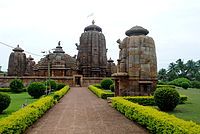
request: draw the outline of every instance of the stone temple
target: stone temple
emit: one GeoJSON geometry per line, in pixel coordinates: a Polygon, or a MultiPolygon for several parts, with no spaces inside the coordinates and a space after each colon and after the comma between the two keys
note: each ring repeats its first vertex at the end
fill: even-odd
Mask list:
{"type": "Polygon", "coordinates": [[[17,47],[12,50],[15,51],[11,53],[9,58],[8,69],[8,75],[11,76],[24,76],[26,71],[26,57],[25,53],[23,53],[24,50],[17,45],[17,47]]]}
{"type": "Polygon", "coordinates": [[[38,63],[39,64],[35,64],[32,57],[26,58],[26,56],[22,49],[18,46],[17,48],[13,49],[14,53],[12,51],[9,61],[8,72],[8,76],[31,76],[44,77],[48,76],[53,77],[69,77],[76,76],[72,79],[76,79],[76,77],[80,80],[84,77],[98,77],[98,81],[104,77],[110,77],[112,73],[115,73],[117,69],[112,59],[107,60],[107,56],[106,41],[105,37],[102,32],[102,30],[99,26],[95,25],[93,20],[92,24],[84,28],[84,32],[81,35],[79,44],[75,43],[78,51],[77,57],[66,54],[61,45],[60,40],[57,46],[52,53],[47,53],[43,59],[42,57],[38,63]]]}
{"type": "Polygon", "coordinates": [[[18,76],[27,84],[33,81],[38,81],[45,80],[49,77],[59,82],[67,83],[71,86],[87,86],[91,84],[99,83],[105,77],[111,77],[115,82],[115,96],[140,95],[150,95],[154,90],[156,86],[157,78],[157,63],[155,46],[154,41],[151,37],[147,36],[149,31],[140,26],[136,26],[125,32],[127,36],[122,40],[117,40],[120,49],[118,62],[116,67],[114,62],[111,58],[107,59],[107,55],[106,40],[101,28],[101,27],[95,25],[93,20],[92,24],[84,28],[84,32],[80,35],[80,42],[76,44],[78,52],[77,56],[71,56],[65,53],[65,52],[61,46],[60,40],[52,53],[49,53],[36,64],[35,63],[32,57],[25,58],[26,56],[23,49],[17,46],[10,55],[8,67],[8,78],[0,79],[0,86],[1,84],[1,79],[3,84],[7,82],[14,77],[18,76]]]}
{"type": "Polygon", "coordinates": [[[48,74],[48,66],[49,68],[50,74],[48,75],[53,76],[71,76],[75,74],[77,74],[77,70],[76,59],[65,53],[62,48],[59,40],[58,45],[54,50],[53,53],[50,53],[45,56],[45,57],[40,60],[36,66],[34,66],[34,75],[37,76],[47,76],[48,74]]]}
{"type": "Polygon", "coordinates": [[[105,37],[102,32],[102,29],[98,26],[94,24],[94,20],[92,23],[92,25],[85,27],[84,32],[81,36],[80,39],[80,45],[76,44],[77,45],[78,53],[77,61],[78,61],[79,72],[84,76],[89,77],[106,77],[107,71],[106,73],[107,63],[107,57],[106,42],[105,37]]]}
{"type": "Polygon", "coordinates": [[[115,77],[115,84],[116,88],[115,93],[118,97],[118,95],[122,96],[133,95],[150,95],[155,88],[157,80],[157,63],[155,47],[154,41],[151,37],[147,36],[146,36],[149,32],[148,30],[143,28],[144,27],[136,26],[125,32],[125,34],[129,37],[125,37],[122,42],[120,39],[116,41],[119,45],[120,50],[117,68],[117,73],[115,73],[111,76],[115,77]]]}

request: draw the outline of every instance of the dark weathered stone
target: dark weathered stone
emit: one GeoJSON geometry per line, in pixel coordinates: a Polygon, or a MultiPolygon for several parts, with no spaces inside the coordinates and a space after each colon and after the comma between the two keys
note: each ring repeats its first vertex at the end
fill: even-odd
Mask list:
{"type": "Polygon", "coordinates": [[[17,47],[12,50],[15,51],[11,53],[9,58],[8,69],[8,76],[21,76],[25,75],[26,65],[26,57],[25,53],[23,53],[24,50],[17,45],[17,47]]]}
{"type": "Polygon", "coordinates": [[[76,59],[65,53],[60,45],[60,41],[59,40],[58,45],[53,52],[54,53],[50,53],[40,60],[36,66],[35,65],[34,71],[36,76],[48,76],[48,65],[49,63],[50,76],[71,76],[75,74],[77,74],[77,70],[76,59]]]}
{"type": "Polygon", "coordinates": [[[33,68],[35,64],[35,62],[33,58],[32,59],[31,54],[26,60],[26,68],[25,75],[29,76],[33,76],[34,75],[33,68]]]}
{"type": "Polygon", "coordinates": [[[118,68],[118,72],[112,76],[116,77],[116,87],[117,85],[116,95],[150,95],[153,90],[155,89],[157,78],[157,64],[155,47],[154,40],[150,37],[146,36],[147,33],[148,35],[148,30],[145,29],[139,26],[135,26],[126,32],[126,33],[129,37],[124,38],[123,41],[117,39],[117,43],[119,43],[120,52],[119,53],[118,68]]]}
{"type": "Polygon", "coordinates": [[[106,76],[107,60],[106,52],[107,53],[106,47],[106,43],[104,35],[100,32],[102,32],[102,29],[98,26],[94,25],[94,21],[93,20],[93,24],[85,28],[80,38],[80,45],[76,44],[78,51],[78,58],[77,56],[78,67],[80,71],[80,74],[87,77],[92,76],[98,77],[102,76],[106,76]]]}

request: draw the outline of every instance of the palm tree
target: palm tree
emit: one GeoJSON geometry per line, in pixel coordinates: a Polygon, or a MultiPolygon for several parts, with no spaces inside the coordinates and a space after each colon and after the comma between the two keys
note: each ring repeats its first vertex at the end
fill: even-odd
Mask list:
{"type": "Polygon", "coordinates": [[[178,77],[186,77],[186,73],[184,72],[186,72],[185,67],[186,69],[184,62],[180,59],[179,58],[176,62],[176,66],[178,74],[178,77]]]}
{"type": "Polygon", "coordinates": [[[178,78],[178,70],[176,64],[172,62],[172,63],[169,64],[167,76],[168,76],[168,80],[170,81],[175,79],[178,78]]]}
{"type": "Polygon", "coordinates": [[[162,69],[159,70],[158,75],[158,80],[165,81],[167,81],[167,70],[162,68],[162,69]]]}

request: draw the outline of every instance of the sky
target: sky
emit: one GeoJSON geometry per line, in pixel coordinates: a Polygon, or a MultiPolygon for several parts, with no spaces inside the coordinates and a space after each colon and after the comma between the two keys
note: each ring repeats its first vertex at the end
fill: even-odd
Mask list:
{"type": "MultiPolygon", "coordinates": [[[[37,63],[43,56],[42,51],[48,51],[56,47],[59,41],[61,41],[61,45],[66,53],[72,56],[77,55],[78,51],[76,49],[75,43],[79,43],[79,39],[84,30],[85,27],[92,24],[92,20],[95,19],[95,24],[101,27],[106,39],[106,45],[108,50],[107,55],[108,60],[111,57],[116,63],[119,56],[119,50],[116,40],[126,38],[125,31],[136,25],[141,26],[149,30],[148,36],[152,37],[155,42],[157,58],[158,70],[162,68],[167,68],[170,62],[174,62],[179,58],[185,61],[192,59],[195,61],[200,60],[200,4],[199,0],[137,0],[59,0],[0,0],[0,41],[14,47],[18,45],[25,50],[27,57],[31,54],[37,63]]],[[[7,71],[9,56],[13,49],[0,43],[0,65],[3,71],[7,71]]]]}

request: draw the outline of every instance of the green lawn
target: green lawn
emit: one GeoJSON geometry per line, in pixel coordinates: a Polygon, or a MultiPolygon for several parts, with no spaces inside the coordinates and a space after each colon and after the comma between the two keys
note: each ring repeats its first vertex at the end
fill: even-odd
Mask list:
{"type": "Polygon", "coordinates": [[[38,99],[34,99],[30,96],[29,96],[27,92],[24,92],[16,94],[8,92],[7,95],[8,93],[11,98],[11,102],[9,106],[6,110],[5,109],[1,115],[0,113],[0,118],[5,117],[12,113],[13,112],[14,112],[18,110],[23,106],[21,105],[25,103],[29,104],[38,99]]]}
{"type": "Polygon", "coordinates": [[[185,89],[177,88],[177,91],[181,94],[188,96],[188,102],[187,100],[186,104],[182,104],[177,106],[173,112],[169,112],[170,114],[174,114],[177,117],[181,118],[185,120],[191,120],[198,123],[199,125],[200,123],[200,89],[194,89],[190,88],[186,90],[185,89]]]}

